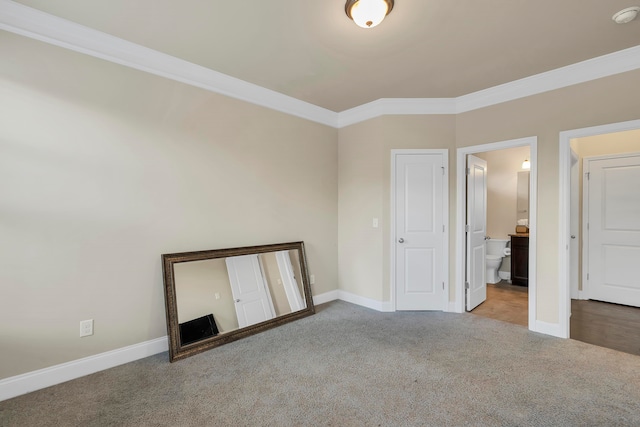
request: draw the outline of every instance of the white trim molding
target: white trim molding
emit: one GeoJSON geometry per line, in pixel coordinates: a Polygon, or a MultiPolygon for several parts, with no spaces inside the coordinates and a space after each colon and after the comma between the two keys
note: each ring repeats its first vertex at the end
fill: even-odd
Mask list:
{"type": "Polygon", "coordinates": [[[333,301],[339,299],[339,292],[338,290],[334,290],[322,294],[316,295],[313,296],[313,301],[314,305],[318,305],[333,301]]]}
{"type": "Polygon", "coordinates": [[[164,336],[156,339],[95,355],[31,372],[24,374],[0,380],[0,402],[11,398],[78,378],[163,352],[168,351],[168,337],[164,336]]]}
{"type": "Polygon", "coordinates": [[[456,98],[456,104],[457,114],[478,109],[566,87],[633,70],[640,69],[640,46],[626,49],[528,77],[456,98]]]}
{"type": "Polygon", "coordinates": [[[335,112],[221,73],[55,16],[10,0],[0,0],[0,29],[173,80],[332,127],[340,128],[385,115],[429,115],[462,113],[629,71],[640,69],[640,45],[465,95],[455,98],[384,98],[340,112],[335,112]]]}
{"type": "Polygon", "coordinates": [[[391,307],[391,302],[387,301],[380,301],[364,297],[350,293],[345,291],[339,290],[339,299],[346,302],[354,304],[371,309],[381,312],[390,312],[394,311],[391,307]]]}
{"type": "MultiPolygon", "coordinates": [[[[561,337],[570,338],[571,295],[570,242],[571,226],[570,209],[571,185],[571,150],[570,143],[572,139],[640,129],[640,119],[630,121],[564,131],[559,133],[559,178],[558,182],[559,188],[559,225],[558,270],[559,332],[561,337]]],[[[585,296],[582,292],[580,298],[585,296]]]]}
{"type": "Polygon", "coordinates": [[[457,164],[456,168],[457,176],[456,240],[456,259],[455,312],[465,312],[465,256],[466,178],[466,156],[472,154],[523,146],[530,146],[530,187],[529,248],[528,311],[529,315],[528,322],[530,330],[540,332],[536,318],[537,308],[537,162],[537,137],[526,137],[523,138],[461,148],[457,149],[457,164]]]}
{"type": "Polygon", "coordinates": [[[383,98],[339,113],[338,126],[340,128],[381,116],[388,115],[441,115],[456,114],[456,98],[383,98]]]}
{"type": "Polygon", "coordinates": [[[564,333],[563,329],[560,323],[549,323],[538,320],[535,323],[534,328],[529,328],[536,332],[556,337],[563,338],[568,338],[564,333]]]}

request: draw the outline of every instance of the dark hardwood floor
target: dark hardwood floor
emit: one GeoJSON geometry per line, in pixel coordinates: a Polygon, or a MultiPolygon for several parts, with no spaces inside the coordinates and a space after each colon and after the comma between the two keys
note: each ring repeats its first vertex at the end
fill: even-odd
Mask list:
{"type": "Polygon", "coordinates": [[[632,354],[640,355],[640,308],[589,300],[571,300],[572,312],[570,326],[570,335],[573,339],[632,354]]]}
{"type": "MultiPolygon", "coordinates": [[[[570,327],[570,337],[576,340],[640,356],[640,308],[589,300],[572,300],[570,327]]],[[[487,284],[487,300],[477,307],[470,313],[512,323],[528,327],[528,288],[512,285],[504,281],[497,284],[487,284]]]]}

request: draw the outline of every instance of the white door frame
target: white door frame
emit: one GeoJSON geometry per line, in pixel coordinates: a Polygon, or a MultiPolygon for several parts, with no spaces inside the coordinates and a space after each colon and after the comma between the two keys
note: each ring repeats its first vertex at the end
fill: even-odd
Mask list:
{"type": "Polygon", "coordinates": [[[464,284],[465,274],[465,244],[466,192],[465,188],[466,176],[466,156],[471,154],[524,146],[530,146],[530,180],[529,253],[528,305],[529,319],[529,329],[536,332],[537,294],[537,174],[537,137],[526,137],[522,138],[461,148],[457,148],[457,163],[456,167],[457,177],[456,239],[456,282],[455,311],[461,313],[465,312],[465,288],[464,284]]]}
{"type": "Polygon", "coordinates": [[[439,154],[443,156],[443,163],[445,168],[445,172],[443,182],[443,198],[442,209],[445,232],[445,237],[443,240],[443,257],[444,263],[443,272],[443,279],[445,283],[442,302],[443,311],[452,311],[449,306],[449,219],[449,182],[448,149],[391,149],[391,175],[390,198],[390,240],[389,244],[390,250],[390,294],[391,310],[396,311],[396,233],[396,219],[395,215],[396,199],[396,159],[398,155],[417,154],[439,154]]]}
{"type": "Polygon", "coordinates": [[[559,315],[558,336],[565,338],[570,337],[571,293],[571,274],[569,250],[570,230],[570,206],[571,184],[570,176],[571,170],[571,152],[570,143],[572,139],[625,131],[640,129],[640,120],[629,121],[565,131],[559,133],[559,220],[558,279],[559,305],[558,309],[559,315]]]}

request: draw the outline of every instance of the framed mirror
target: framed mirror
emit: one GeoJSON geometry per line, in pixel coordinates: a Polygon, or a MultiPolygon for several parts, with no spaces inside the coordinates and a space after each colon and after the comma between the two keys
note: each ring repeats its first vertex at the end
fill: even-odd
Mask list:
{"type": "Polygon", "coordinates": [[[170,361],[173,362],[195,354],[294,320],[313,314],[315,310],[313,305],[303,241],[268,245],[168,254],[162,255],[166,311],[170,361]]]}

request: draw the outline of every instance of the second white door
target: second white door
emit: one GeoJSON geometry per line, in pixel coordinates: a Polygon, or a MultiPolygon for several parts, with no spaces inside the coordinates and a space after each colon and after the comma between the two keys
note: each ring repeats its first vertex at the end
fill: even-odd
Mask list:
{"type": "Polygon", "coordinates": [[[467,159],[467,210],[466,241],[467,248],[466,253],[466,309],[470,311],[486,300],[486,244],[487,232],[486,228],[487,196],[487,162],[470,154],[467,159]]]}
{"type": "Polygon", "coordinates": [[[640,305],[640,155],[629,155],[622,157],[585,159],[584,170],[588,178],[585,182],[585,208],[587,212],[586,234],[588,242],[585,269],[587,296],[591,299],[639,307],[640,305]]]}

